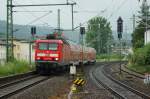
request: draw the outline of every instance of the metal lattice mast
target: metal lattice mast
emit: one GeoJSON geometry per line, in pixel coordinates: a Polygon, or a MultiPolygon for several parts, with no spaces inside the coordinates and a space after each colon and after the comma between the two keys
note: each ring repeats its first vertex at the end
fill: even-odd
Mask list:
{"type": "Polygon", "coordinates": [[[10,61],[10,60],[13,56],[13,17],[12,4],[12,0],[7,0],[7,28],[6,41],[7,44],[6,49],[6,60],[7,62],[10,61]],[[11,41],[11,44],[9,44],[9,40],[12,40],[11,41]],[[11,37],[11,39],[10,39],[10,35],[11,37]]]}

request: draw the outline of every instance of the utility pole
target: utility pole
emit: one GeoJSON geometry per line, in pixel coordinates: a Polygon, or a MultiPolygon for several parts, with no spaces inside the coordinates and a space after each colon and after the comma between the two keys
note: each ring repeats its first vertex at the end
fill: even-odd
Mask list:
{"type": "Polygon", "coordinates": [[[133,33],[135,29],[135,14],[133,14],[133,33]]]}
{"type": "Polygon", "coordinates": [[[35,7],[39,6],[37,7],[44,6],[60,6],[71,5],[72,13],[72,30],[74,30],[74,18],[73,9],[74,5],[76,5],[75,1],[74,3],[69,3],[68,0],[67,1],[66,3],[58,4],[34,4],[20,5],[12,5],[12,7],[35,7]]]}
{"type": "Polygon", "coordinates": [[[12,0],[7,0],[7,27],[6,25],[7,29],[6,32],[7,30],[6,35],[6,44],[7,42],[6,47],[6,62],[10,61],[10,58],[13,58],[13,13],[12,0]],[[9,42],[10,38],[9,40],[9,35],[11,35],[11,45],[10,43],[11,47],[9,49],[9,42]]]}
{"type": "MultiPolygon", "coordinates": [[[[145,26],[146,24],[146,31],[145,29],[146,34],[145,32],[146,36],[146,43],[147,41],[147,36],[148,24],[147,26],[148,20],[148,12],[146,12],[146,21],[145,26]]],[[[147,0],[144,0],[144,2],[146,5],[146,7],[148,7],[147,0]]],[[[146,8],[146,10],[147,10],[147,9],[146,8]]]]}
{"type": "Polygon", "coordinates": [[[74,5],[72,3],[71,7],[72,11],[72,32],[74,29],[74,14],[73,12],[74,8],[73,10],[74,5]]]}
{"type": "Polygon", "coordinates": [[[98,41],[99,45],[98,43],[99,54],[101,54],[101,48],[102,50],[101,43],[101,28],[99,23],[98,26],[98,41]]]}
{"type": "Polygon", "coordinates": [[[68,5],[68,0],[66,0],[66,1],[68,5]]]}
{"type": "Polygon", "coordinates": [[[69,3],[68,0],[67,1],[67,3],[55,4],[34,4],[20,5],[14,5],[12,4],[12,0],[7,0],[7,25],[6,28],[7,26],[6,39],[6,44],[7,42],[6,47],[6,62],[10,61],[11,57],[13,59],[14,58],[13,49],[13,8],[22,7],[33,7],[48,6],[66,6],[66,5],[70,6],[71,4],[72,9],[72,31],[74,26],[73,25],[74,24],[73,21],[73,6],[77,4],[75,2],[73,3],[69,3]],[[11,40],[11,44],[9,44],[9,40],[11,40]],[[9,38],[11,35],[11,39],[9,38]],[[9,46],[10,45],[12,46],[9,46]]]}
{"type": "Polygon", "coordinates": [[[57,25],[58,29],[58,34],[60,34],[60,9],[58,9],[58,27],[57,25]]]}
{"type": "Polygon", "coordinates": [[[84,65],[83,67],[84,63],[84,43],[83,36],[85,33],[85,27],[81,27],[81,23],[80,26],[80,33],[82,37],[82,60],[81,69],[81,73],[85,74],[84,73],[84,65]]]}

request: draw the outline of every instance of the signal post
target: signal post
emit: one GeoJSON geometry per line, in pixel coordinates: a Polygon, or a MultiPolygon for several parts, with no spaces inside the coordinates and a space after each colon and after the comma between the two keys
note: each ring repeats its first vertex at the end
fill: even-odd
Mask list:
{"type": "MultiPolygon", "coordinates": [[[[85,33],[85,27],[80,27],[80,32],[82,39],[81,37],[82,41],[82,51],[80,55],[81,55],[81,62],[77,68],[75,69],[77,70],[75,79],[73,80],[73,84],[71,88],[72,92],[76,92],[84,90],[83,89],[83,85],[85,84],[84,75],[84,49],[83,36],[85,33]]],[[[70,72],[71,70],[71,69],[74,67],[70,67],[70,72]]]]}
{"type": "Polygon", "coordinates": [[[120,44],[120,63],[119,72],[121,75],[121,53],[122,43],[121,42],[123,29],[123,21],[121,17],[119,17],[117,21],[117,27],[118,37],[120,44]]]}

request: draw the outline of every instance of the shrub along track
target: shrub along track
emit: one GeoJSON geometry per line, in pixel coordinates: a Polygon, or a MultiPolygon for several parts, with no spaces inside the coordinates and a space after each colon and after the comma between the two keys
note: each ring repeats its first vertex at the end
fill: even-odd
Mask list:
{"type": "Polygon", "coordinates": [[[51,77],[44,76],[40,76],[37,74],[34,73],[36,72],[31,72],[23,74],[7,77],[3,78],[0,78],[0,99],[4,99],[9,97],[20,92],[21,91],[33,86],[34,86],[42,82],[51,78],[51,77]]]}
{"type": "Polygon", "coordinates": [[[144,98],[145,99],[149,99],[150,97],[147,95],[140,92],[139,91],[132,88],[127,85],[126,85],[122,83],[118,80],[113,78],[112,76],[111,78],[111,74],[109,70],[110,70],[110,66],[112,66],[112,64],[118,65],[118,62],[112,62],[110,63],[104,63],[104,65],[100,66],[98,66],[94,69],[90,72],[92,73],[90,73],[93,78],[94,79],[101,85],[102,85],[116,96],[122,99],[140,99],[144,98]]]}

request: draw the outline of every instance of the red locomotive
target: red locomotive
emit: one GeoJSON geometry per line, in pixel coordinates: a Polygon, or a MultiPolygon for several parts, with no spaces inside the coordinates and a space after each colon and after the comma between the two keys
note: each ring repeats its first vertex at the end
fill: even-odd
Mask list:
{"type": "Polygon", "coordinates": [[[48,34],[47,39],[43,40],[36,40],[35,45],[36,45],[35,50],[35,55],[36,71],[40,73],[49,73],[51,71],[63,70],[67,68],[71,65],[73,64],[75,65],[79,65],[82,61],[83,59],[83,63],[94,63],[96,60],[96,52],[94,48],[86,47],[85,46],[83,47],[80,45],[75,44],[75,43],[65,39],[64,38],[59,36],[55,34],[53,35],[49,35],[48,34]]]}

